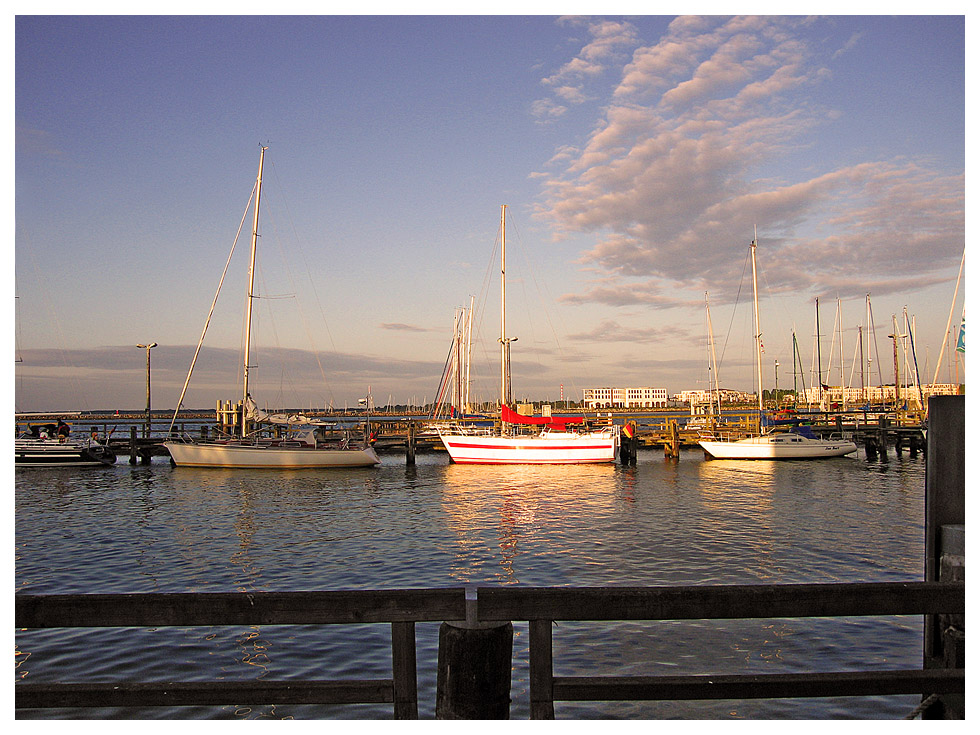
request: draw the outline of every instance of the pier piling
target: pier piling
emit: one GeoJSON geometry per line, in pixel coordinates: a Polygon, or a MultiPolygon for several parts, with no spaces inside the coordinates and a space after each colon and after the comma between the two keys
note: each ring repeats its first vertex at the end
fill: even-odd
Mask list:
{"type": "Polygon", "coordinates": [[[440,625],[437,670],[436,719],[509,719],[513,638],[513,623],[478,623],[476,590],[466,589],[466,620],[445,622],[440,625]]]}
{"type": "Polygon", "coordinates": [[[664,451],[665,457],[675,459],[679,458],[680,439],[678,427],[676,420],[669,420],[667,439],[664,444],[664,451]]]}
{"type": "Polygon", "coordinates": [[[407,426],[406,449],[406,464],[412,466],[416,464],[416,422],[410,421],[407,426]]]}
{"type": "Polygon", "coordinates": [[[135,425],[131,427],[130,434],[130,454],[129,463],[133,465],[137,464],[137,446],[138,442],[137,435],[137,429],[135,425]]]}

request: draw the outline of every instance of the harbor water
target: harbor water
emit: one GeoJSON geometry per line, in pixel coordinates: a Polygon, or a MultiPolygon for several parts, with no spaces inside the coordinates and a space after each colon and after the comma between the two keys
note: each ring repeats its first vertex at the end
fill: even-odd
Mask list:
{"type": "MultiPolygon", "coordinates": [[[[142,466],[121,461],[106,469],[15,470],[15,592],[32,594],[269,591],[439,588],[478,585],[577,586],[633,586],[920,581],[923,573],[924,457],[892,456],[886,461],[852,457],[817,461],[753,462],[705,460],[700,450],[685,450],[678,461],[665,460],[659,451],[640,451],[636,466],[481,467],[450,464],[444,453],[420,454],[412,467],[402,454],[385,455],[379,468],[351,470],[258,471],[174,469],[164,457],[142,466]]],[[[18,630],[16,634],[16,682],[213,681],[391,677],[390,625],[345,626],[227,626],[200,628],[18,630]]],[[[553,630],[556,676],[774,673],[913,668],[922,666],[921,616],[872,618],[625,622],[559,622],[553,630]]],[[[555,703],[557,719],[900,719],[912,712],[921,697],[913,696],[726,701],[555,703]]],[[[224,707],[20,710],[19,719],[59,718],[198,719],[391,719],[391,705],[299,706],[237,706],[224,707]]],[[[416,625],[420,718],[434,718],[439,623],[416,625]]],[[[511,718],[528,718],[527,622],[514,621],[511,718]]]]}

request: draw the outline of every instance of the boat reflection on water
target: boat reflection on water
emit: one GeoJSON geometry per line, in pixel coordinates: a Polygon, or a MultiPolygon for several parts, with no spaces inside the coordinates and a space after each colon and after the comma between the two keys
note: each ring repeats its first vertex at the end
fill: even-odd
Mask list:
{"type": "MultiPolygon", "coordinates": [[[[444,468],[442,506],[450,530],[457,542],[450,575],[462,583],[484,582],[490,577],[503,584],[540,583],[517,575],[514,564],[520,556],[519,568],[534,576],[537,564],[547,564],[549,578],[553,578],[556,563],[573,567],[595,563],[589,554],[583,554],[582,538],[594,520],[612,515],[622,500],[618,492],[611,492],[620,469],[611,464],[547,466],[474,466],[451,464],[444,468]],[[487,558],[495,559],[500,568],[494,572],[481,568],[487,558]],[[486,523],[488,517],[496,520],[494,528],[486,523]]],[[[598,549],[603,543],[597,538],[595,542],[598,549]]]]}

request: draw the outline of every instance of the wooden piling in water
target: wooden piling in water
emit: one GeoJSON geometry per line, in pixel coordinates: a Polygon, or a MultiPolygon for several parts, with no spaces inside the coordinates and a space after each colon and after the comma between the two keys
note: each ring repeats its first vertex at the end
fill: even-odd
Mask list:
{"type": "Polygon", "coordinates": [[[129,463],[133,465],[137,464],[137,429],[135,425],[130,428],[130,456],[129,463]]]}
{"type": "Polygon", "coordinates": [[[466,590],[466,620],[441,623],[439,634],[436,707],[436,719],[509,719],[513,638],[513,622],[478,622],[476,590],[466,590]]]}
{"type": "Polygon", "coordinates": [[[678,427],[676,420],[670,420],[668,426],[668,435],[664,445],[664,451],[665,457],[675,459],[679,458],[680,439],[678,427]]]}
{"type": "Polygon", "coordinates": [[[412,466],[416,464],[416,422],[410,420],[407,427],[406,450],[406,464],[412,466]]]}

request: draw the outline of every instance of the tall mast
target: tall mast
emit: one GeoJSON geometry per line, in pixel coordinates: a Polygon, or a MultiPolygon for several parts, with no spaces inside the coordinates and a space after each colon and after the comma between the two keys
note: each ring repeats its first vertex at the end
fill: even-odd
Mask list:
{"type": "Polygon", "coordinates": [[[858,325],[858,335],[860,367],[861,393],[861,401],[866,402],[867,398],[866,394],[865,373],[865,367],[864,344],[862,326],[858,325]]]}
{"type": "MultiPolygon", "coordinates": [[[[254,289],[255,268],[260,206],[260,197],[264,158],[264,151],[268,148],[263,145],[260,149],[260,158],[258,172],[255,187],[255,200],[251,241],[251,248],[246,307],[246,322],[243,375],[243,411],[249,397],[249,388],[248,384],[249,370],[250,340],[252,309],[252,304],[254,289]]],[[[241,423],[243,439],[247,434],[246,425],[243,414],[243,419],[241,423]]]]}
{"type": "Polygon", "coordinates": [[[709,365],[709,390],[714,394],[715,398],[711,403],[717,402],[717,408],[719,419],[721,416],[721,404],[720,389],[714,345],[712,324],[710,314],[710,309],[708,299],[708,292],[705,292],[705,297],[706,315],[708,330],[710,360],[709,365]],[[712,376],[713,378],[713,388],[712,385],[712,376]]]}
{"type": "Polygon", "coordinates": [[[501,348],[501,405],[509,404],[511,399],[510,392],[510,359],[509,340],[506,336],[506,238],[505,230],[506,205],[501,205],[501,222],[500,226],[501,236],[501,334],[500,338],[501,348]]]}
{"type": "Polygon", "coordinates": [[[844,351],[843,353],[844,342],[841,301],[839,297],[837,300],[837,323],[839,334],[839,354],[841,385],[841,408],[846,411],[847,405],[845,388],[844,365],[844,351]]]}
{"type": "Polygon", "coordinates": [[[470,305],[465,329],[466,333],[465,346],[465,376],[463,384],[464,394],[463,404],[465,412],[470,410],[470,369],[473,313],[475,296],[471,295],[470,305]]]}
{"type": "Polygon", "coordinates": [[[763,409],[762,380],[762,346],[759,313],[756,260],[757,235],[750,245],[752,260],[752,271],[754,302],[755,334],[757,361],[758,400],[760,415],[763,409]]]}
{"type": "Polygon", "coordinates": [[[816,341],[817,363],[817,371],[818,401],[821,409],[823,406],[823,390],[822,367],[820,339],[819,301],[817,297],[815,300],[816,324],[816,341]]]}

